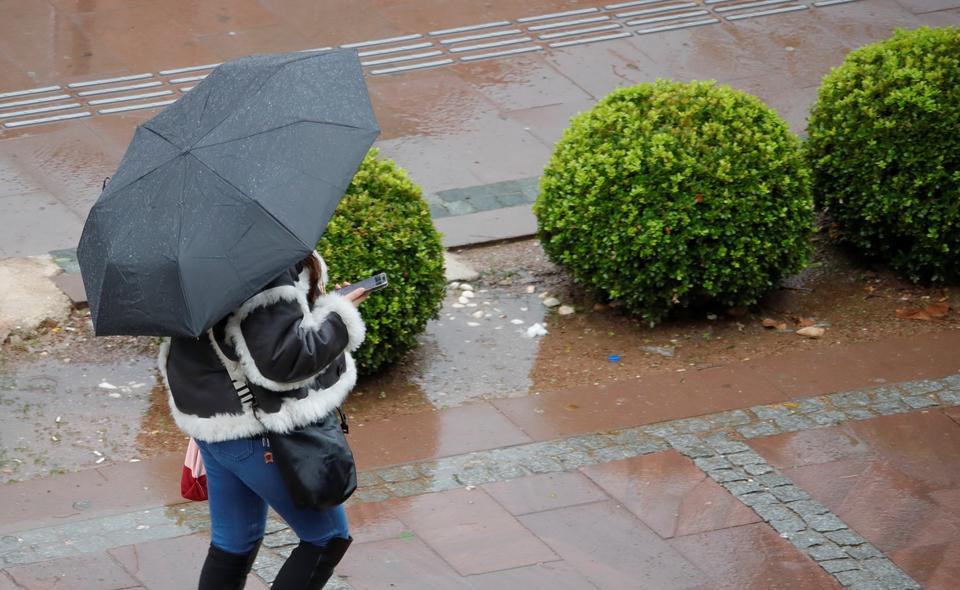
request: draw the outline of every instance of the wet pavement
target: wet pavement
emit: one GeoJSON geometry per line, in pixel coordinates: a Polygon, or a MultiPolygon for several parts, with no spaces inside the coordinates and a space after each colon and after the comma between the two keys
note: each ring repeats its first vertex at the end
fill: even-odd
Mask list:
{"type": "MultiPolygon", "coordinates": [[[[450,450],[397,465],[363,469],[359,489],[348,507],[356,543],[339,571],[338,588],[492,588],[497,587],[749,589],[791,588],[952,588],[955,546],[960,540],[955,494],[958,483],[960,379],[955,375],[839,392],[635,427],[610,429],[538,442],[499,429],[475,437],[472,452],[450,450]]],[[[104,469],[101,480],[125,482],[122,496],[109,486],[66,476],[0,488],[4,505],[13,509],[0,525],[0,578],[30,589],[47,587],[59,577],[107,588],[170,588],[189,583],[199,566],[199,556],[171,577],[159,575],[176,557],[206,544],[208,524],[205,503],[177,504],[174,477],[155,489],[158,473],[179,471],[175,456],[151,469],[127,464],[104,469]],[[44,512],[34,506],[39,491],[61,480],[44,512]],[[170,504],[143,508],[124,503],[140,495],[170,504]],[[87,503],[63,510],[71,489],[87,503]]],[[[297,538],[280,521],[272,519],[255,571],[263,581],[270,581],[297,538]]],[[[494,416],[461,416],[462,426],[492,424],[494,416]]],[[[357,444],[358,457],[370,452],[357,444]]]]}
{"type": "Polygon", "coordinates": [[[110,363],[71,362],[68,351],[61,351],[62,358],[51,358],[23,364],[0,371],[0,473],[0,481],[17,481],[85,469],[107,462],[139,461],[136,440],[141,431],[141,419],[148,407],[150,392],[155,382],[155,363],[152,358],[138,357],[110,363]]]}
{"type": "Polygon", "coordinates": [[[217,62],[256,52],[303,50],[340,45],[358,46],[367,64],[371,94],[384,131],[378,143],[383,155],[395,159],[421,183],[437,217],[476,213],[517,198],[503,183],[537,178],[570,116],[584,110],[614,88],[659,77],[715,79],[756,94],[780,112],[799,133],[821,77],[852,48],[887,37],[894,28],[960,23],[960,4],[955,0],[886,0],[750,2],[745,0],[676,2],[664,0],[610,4],[556,0],[516,3],[496,1],[478,5],[464,1],[396,3],[373,2],[246,1],[221,5],[185,0],[164,4],[57,0],[17,4],[0,25],[0,209],[13,231],[0,235],[0,256],[19,256],[74,246],[83,222],[104,178],[114,169],[135,126],[192,86],[217,62]],[[488,187],[450,200],[450,190],[488,187]],[[85,114],[81,118],[33,124],[23,122],[85,114]]]}
{"type": "MultiPolygon", "coordinates": [[[[537,344],[522,333],[545,313],[536,294],[479,288],[473,298],[451,291],[442,317],[430,328],[411,380],[433,407],[356,426],[352,441],[362,473],[350,515],[357,542],[341,568],[340,588],[617,588],[759,589],[955,587],[960,540],[957,331],[819,350],[617,383],[528,393],[537,344]],[[495,348],[512,350],[511,357],[486,355],[495,348]]],[[[511,226],[530,232],[529,205],[536,179],[568,120],[616,87],[662,77],[719,80],[760,96],[801,133],[819,81],[852,48],[887,37],[894,28],[960,24],[960,0],[726,1],[646,0],[609,5],[571,0],[379,2],[242,1],[222,4],[197,1],[53,0],[12,4],[0,26],[0,257],[31,255],[75,246],[84,217],[119,160],[135,127],[194,84],[219,61],[256,52],[301,50],[360,42],[383,135],[377,145],[423,185],[434,216],[448,223],[450,245],[479,241],[511,226]]],[[[57,360],[31,361],[3,377],[0,471],[9,480],[84,466],[90,470],[0,486],[0,588],[182,588],[194,583],[207,541],[205,504],[181,504],[177,489],[181,457],[170,455],[137,463],[134,440],[148,398],[151,360],[144,358],[92,365],[57,360]]],[[[250,587],[266,587],[294,540],[282,522],[274,520],[250,587]]]]}

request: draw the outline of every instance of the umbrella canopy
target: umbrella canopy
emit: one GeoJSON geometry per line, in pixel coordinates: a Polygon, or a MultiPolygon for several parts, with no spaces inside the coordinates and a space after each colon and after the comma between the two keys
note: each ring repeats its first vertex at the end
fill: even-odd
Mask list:
{"type": "Polygon", "coordinates": [[[313,250],[352,178],[379,132],[355,50],[336,51],[252,56],[221,65],[189,93],[137,129],[118,170],[89,213],[78,248],[78,257],[97,335],[198,336],[283,271],[313,250]]]}

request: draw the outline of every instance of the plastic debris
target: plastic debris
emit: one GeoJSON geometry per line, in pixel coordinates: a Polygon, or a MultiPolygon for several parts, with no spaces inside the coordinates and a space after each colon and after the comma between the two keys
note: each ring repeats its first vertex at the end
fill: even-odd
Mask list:
{"type": "Polygon", "coordinates": [[[547,335],[548,333],[547,329],[543,325],[539,323],[535,323],[527,328],[526,333],[526,337],[533,338],[547,335]]]}
{"type": "Polygon", "coordinates": [[[608,361],[613,362],[620,362],[621,358],[620,356],[615,354],[612,354],[608,356],[608,361]]]}

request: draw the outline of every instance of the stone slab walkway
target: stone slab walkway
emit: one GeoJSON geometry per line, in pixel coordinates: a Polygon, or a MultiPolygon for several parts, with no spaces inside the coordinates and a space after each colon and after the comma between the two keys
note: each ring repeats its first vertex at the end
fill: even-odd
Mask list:
{"type": "MultiPolygon", "coordinates": [[[[606,406],[607,426],[548,438],[531,437],[491,406],[451,409],[453,430],[475,433],[437,451],[369,461],[348,509],[357,543],[342,567],[336,588],[626,588],[760,588],[950,589],[955,577],[954,558],[960,549],[960,377],[952,359],[940,357],[912,381],[887,381],[836,391],[849,382],[849,376],[823,371],[818,392],[752,405],[748,396],[736,407],[623,427],[617,404],[606,406]]],[[[110,466],[97,475],[99,486],[77,474],[0,487],[5,512],[0,521],[0,588],[181,588],[196,576],[209,529],[205,503],[179,503],[174,488],[179,463],[172,457],[162,465],[110,466]]],[[[280,520],[271,519],[264,549],[255,566],[255,588],[271,580],[296,539],[280,520]]],[[[932,354],[954,338],[951,332],[940,337],[897,341],[899,349],[932,354]]],[[[354,447],[361,462],[374,447],[362,442],[354,447]]],[[[878,346],[875,361],[891,363],[878,346]]],[[[680,387],[674,393],[696,395],[697,390],[680,387]]],[[[390,440],[381,429],[373,439],[390,440]]],[[[745,373],[746,363],[730,368],[745,373]]]]}

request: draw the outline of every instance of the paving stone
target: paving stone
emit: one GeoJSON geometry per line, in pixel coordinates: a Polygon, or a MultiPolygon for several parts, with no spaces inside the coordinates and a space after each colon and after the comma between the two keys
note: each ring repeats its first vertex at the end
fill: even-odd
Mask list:
{"type": "Polygon", "coordinates": [[[832,531],[836,531],[849,528],[845,523],[836,516],[828,513],[829,514],[816,515],[805,518],[806,521],[815,531],[824,533],[832,531]]]}
{"type": "Polygon", "coordinates": [[[363,489],[359,489],[351,496],[350,500],[354,502],[378,502],[386,500],[391,497],[387,492],[382,489],[376,488],[365,488],[363,489]]]}
{"type": "Polygon", "coordinates": [[[792,515],[791,517],[782,519],[769,521],[770,526],[782,535],[787,535],[791,533],[796,533],[806,529],[807,527],[806,523],[800,518],[798,516],[792,515]]]}
{"type": "Polygon", "coordinates": [[[666,437],[671,446],[688,457],[692,458],[711,457],[716,455],[715,451],[704,444],[701,439],[693,435],[685,434],[666,437]]]}
{"type": "Polygon", "coordinates": [[[805,549],[823,544],[827,542],[826,537],[820,533],[809,529],[789,535],[787,537],[793,545],[801,549],[805,549]]]}
{"type": "Polygon", "coordinates": [[[699,418],[687,418],[689,419],[676,420],[672,424],[677,431],[683,433],[696,433],[707,432],[713,430],[711,423],[706,420],[699,418]]]}
{"type": "Polygon", "coordinates": [[[289,527],[285,522],[277,518],[271,518],[273,517],[267,519],[265,530],[265,534],[270,534],[284,530],[288,529],[289,527]]]}
{"type": "Polygon", "coordinates": [[[847,417],[845,413],[837,410],[825,410],[808,415],[809,417],[816,425],[825,426],[830,426],[839,424],[845,421],[847,417]]]}
{"type": "MultiPolygon", "coordinates": [[[[796,515],[791,510],[780,504],[760,504],[753,508],[758,515],[766,521],[784,520],[796,518],[796,515]]],[[[802,530],[807,527],[804,526],[797,530],[802,530]]]]}
{"type": "Polygon", "coordinates": [[[745,505],[753,507],[762,504],[775,504],[779,502],[774,496],[766,492],[754,492],[738,497],[745,505]]]}
{"type": "MultiPolygon", "coordinates": [[[[847,587],[851,590],[895,590],[885,586],[882,582],[875,580],[857,581],[847,587]]],[[[844,572],[847,573],[854,573],[852,572],[844,572]]],[[[899,590],[903,589],[895,589],[899,590]]]]}
{"type": "Polygon", "coordinates": [[[824,410],[829,407],[827,402],[818,398],[807,398],[796,402],[796,411],[806,414],[812,413],[824,410]]]}
{"type": "Polygon", "coordinates": [[[938,395],[943,405],[950,406],[960,405],[960,391],[948,390],[950,391],[941,391],[938,395]]]}
{"type": "Polygon", "coordinates": [[[917,380],[898,384],[898,387],[903,390],[909,395],[913,396],[918,395],[923,395],[938,392],[944,389],[944,385],[941,381],[931,380],[917,380]]]}
{"type": "Polygon", "coordinates": [[[362,471],[357,473],[357,483],[359,488],[376,486],[384,482],[382,482],[376,472],[368,471],[362,471]]]}
{"type": "Polygon", "coordinates": [[[584,452],[575,452],[559,457],[564,470],[573,470],[590,465],[595,464],[595,462],[591,456],[584,452]]]}
{"type": "Polygon", "coordinates": [[[819,563],[828,573],[836,573],[845,571],[860,570],[861,567],[858,561],[848,558],[840,558],[842,559],[837,559],[821,561],[819,563]]]}
{"type": "Polygon", "coordinates": [[[762,464],[752,464],[744,466],[744,470],[749,474],[753,476],[757,476],[767,474],[773,472],[774,468],[768,464],[764,463],[762,464]]]}
{"type": "Polygon", "coordinates": [[[757,423],[738,427],[737,431],[747,439],[775,435],[780,433],[779,429],[774,424],[767,422],[759,422],[757,423]]]}
{"type": "Polygon", "coordinates": [[[706,435],[703,439],[706,443],[715,449],[720,453],[726,455],[751,450],[749,446],[738,440],[733,440],[728,432],[717,432],[712,434],[706,435]]]}
{"type": "MultiPolygon", "coordinates": [[[[543,456],[533,456],[525,459],[522,463],[524,467],[533,473],[550,473],[564,470],[562,464],[555,458],[543,456]]],[[[487,480],[481,483],[488,483],[487,480]]]]}
{"type": "Polygon", "coordinates": [[[769,473],[757,476],[753,480],[766,489],[787,485],[793,485],[793,481],[781,474],[777,473],[769,473]]]}
{"type": "Polygon", "coordinates": [[[866,543],[866,539],[851,530],[847,529],[845,530],[833,531],[825,534],[826,537],[840,545],[858,545],[866,543]]]}
{"type": "Polygon", "coordinates": [[[732,465],[725,457],[719,456],[709,457],[698,458],[694,460],[695,465],[703,471],[711,471],[731,468],[732,465]]]}
{"type": "Polygon", "coordinates": [[[395,483],[389,483],[385,486],[394,497],[400,498],[423,494],[432,491],[431,481],[425,478],[412,481],[403,481],[395,483]]]}
{"type": "Polygon", "coordinates": [[[724,456],[732,463],[736,465],[742,466],[754,464],[765,464],[766,462],[761,456],[754,451],[750,450],[745,452],[737,453],[724,456]]]}
{"type": "Polygon", "coordinates": [[[809,494],[797,486],[795,485],[787,485],[785,486],[779,486],[771,489],[770,492],[780,500],[784,502],[793,502],[799,500],[805,500],[810,498],[809,494]]]}
{"type": "Polygon", "coordinates": [[[394,483],[414,480],[422,476],[415,467],[411,465],[404,465],[387,469],[377,471],[376,474],[384,481],[388,483],[394,483]]]}
{"type": "Polygon", "coordinates": [[[801,500],[790,502],[787,506],[802,517],[809,517],[828,513],[829,509],[819,502],[812,500],[801,500]]]}
{"type": "Polygon", "coordinates": [[[883,553],[879,551],[876,547],[867,543],[855,546],[850,546],[846,547],[846,553],[851,557],[858,560],[864,560],[874,558],[883,557],[883,553]]]}
{"type": "Polygon", "coordinates": [[[263,547],[276,548],[285,546],[298,544],[300,540],[299,537],[290,529],[288,528],[278,532],[266,535],[263,540],[263,547]]]}
{"type": "Polygon", "coordinates": [[[741,481],[725,482],[723,485],[728,491],[738,497],[746,494],[764,491],[762,487],[754,481],[745,480],[741,481]]]}
{"type": "Polygon", "coordinates": [[[756,416],[762,420],[769,420],[779,417],[791,415],[793,411],[784,405],[777,404],[775,405],[764,405],[751,407],[750,409],[756,416]]]}
{"type": "Polygon", "coordinates": [[[845,551],[837,545],[831,543],[827,543],[812,547],[808,551],[809,556],[817,561],[835,560],[844,559],[849,557],[845,551]]]}
{"type": "Polygon", "coordinates": [[[876,414],[866,408],[849,408],[844,410],[844,412],[849,420],[867,420],[876,417],[876,414]]]}
{"type": "Polygon", "coordinates": [[[613,440],[609,437],[596,435],[584,435],[567,438],[564,442],[571,445],[575,448],[590,451],[601,449],[613,444],[613,440]]]}
{"type": "Polygon", "coordinates": [[[883,582],[888,583],[893,582],[901,585],[901,587],[916,587],[916,583],[891,561],[885,558],[868,559],[861,562],[863,569],[871,573],[883,582]]]}
{"type": "Polygon", "coordinates": [[[875,402],[892,402],[901,400],[904,396],[904,392],[894,386],[883,386],[868,390],[867,393],[875,402]]]}
{"type": "Polygon", "coordinates": [[[793,432],[811,429],[816,424],[804,416],[798,415],[789,415],[775,418],[775,422],[783,432],[793,432]]]}
{"type": "Polygon", "coordinates": [[[868,584],[878,584],[879,582],[869,573],[859,569],[845,570],[847,571],[832,572],[837,580],[845,587],[864,587],[868,584]]]}
{"type": "Polygon", "coordinates": [[[275,579],[280,569],[285,561],[285,558],[270,551],[260,551],[258,554],[253,566],[253,571],[268,584],[271,584],[275,579]]]}
{"type": "Polygon", "coordinates": [[[726,427],[730,427],[743,425],[751,423],[753,420],[749,414],[741,410],[735,410],[716,414],[715,414],[707,418],[709,422],[717,426],[726,427]]]}
{"type": "Polygon", "coordinates": [[[904,402],[911,407],[915,409],[919,409],[938,406],[939,405],[939,401],[928,395],[923,395],[921,396],[916,396],[904,398],[904,402]]]}
{"type": "Polygon", "coordinates": [[[879,415],[886,416],[902,413],[909,411],[909,407],[900,401],[891,401],[889,402],[884,402],[876,403],[871,406],[871,409],[879,415]]]}
{"type": "Polygon", "coordinates": [[[748,479],[746,474],[745,474],[739,470],[727,469],[719,469],[708,472],[708,475],[718,483],[726,483],[731,482],[744,481],[748,479]]]}
{"type": "Polygon", "coordinates": [[[960,390],[960,374],[957,374],[948,376],[941,380],[948,388],[953,389],[960,390]]]}
{"type": "Polygon", "coordinates": [[[664,438],[678,434],[675,428],[669,425],[662,424],[656,425],[644,427],[643,431],[647,434],[655,437],[664,438]]]}
{"type": "Polygon", "coordinates": [[[632,458],[636,455],[630,452],[622,447],[616,446],[615,446],[597,450],[593,453],[593,457],[598,461],[602,463],[611,462],[628,458],[632,458]]]}
{"type": "MultiPolygon", "coordinates": [[[[498,480],[501,481],[515,479],[531,475],[531,473],[521,465],[513,463],[498,463],[492,468],[498,480]]],[[[570,469],[565,460],[568,457],[559,457],[565,469],[570,469]]],[[[582,457],[587,457],[586,453],[581,453],[582,457]]]]}
{"type": "Polygon", "coordinates": [[[837,407],[842,408],[864,407],[869,405],[871,400],[868,394],[862,391],[852,391],[832,394],[827,398],[837,407]]]}

